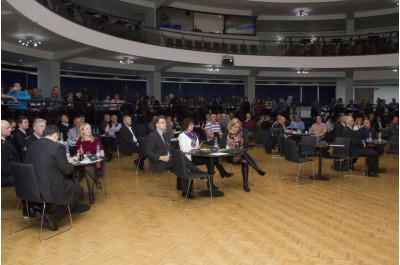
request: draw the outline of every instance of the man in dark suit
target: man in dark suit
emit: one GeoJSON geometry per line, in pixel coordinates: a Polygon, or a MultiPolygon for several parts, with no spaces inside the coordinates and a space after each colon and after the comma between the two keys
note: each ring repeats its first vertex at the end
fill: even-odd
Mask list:
{"type": "Polygon", "coordinates": [[[23,157],[23,150],[26,145],[26,140],[28,136],[27,130],[29,129],[29,122],[26,116],[19,116],[17,119],[17,124],[18,128],[13,131],[13,143],[18,154],[21,160],[23,157]]]}
{"type": "MultiPolygon", "coordinates": [[[[149,158],[150,170],[151,172],[160,173],[164,172],[167,169],[172,169],[172,161],[169,152],[170,148],[171,150],[170,136],[165,134],[167,127],[166,121],[164,116],[158,116],[155,121],[156,127],[156,131],[150,133],[147,137],[147,157],[149,158]]],[[[188,185],[188,181],[177,178],[177,188],[182,190],[182,196],[185,197],[188,185]]],[[[186,158],[185,161],[186,165],[191,172],[202,172],[195,166],[186,158]]],[[[189,193],[186,198],[193,198],[194,196],[189,193]]]]}
{"type": "Polygon", "coordinates": [[[342,115],[339,117],[339,121],[334,128],[334,138],[339,137],[343,137],[343,131],[346,126],[345,121],[345,117],[347,116],[342,115]]]}
{"type": "Polygon", "coordinates": [[[366,175],[373,177],[380,177],[377,175],[378,169],[378,160],[379,156],[377,152],[371,149],[367,148],[365,143],[363,143],[358,133],[352,129],[354,124],[354,120],[352,116],[345,116],[346,126],[343,130],[343,137],[350,139],[350,155],[354,157],[367,157],[367,169],[366,175]]]}
{"type": "Polygon", "coordinates": [[[394,115],[392,122],[392,124],[390,124],[389,128],[388,128],[386,136],[387,136],[388,140],[392,139],[393,136],[399,136],[399,117],[395,116],[394,115]]]}
{"type": "Polygon", "coordinates": [[[62,114],[60,118],[60,122],[58,126],[59,129],[61,134],[63,135],[63,141],[67,141],[68,139],[68,133],[71,128],[73,128],[74,127],[70,124],[69,123],[69,119],[67,115],[66,114],[62,114]]]}
{"type": "MultiPolygon", "coordinates": [[[[132,126],[132,120],[130,116],[129,115],[125,115],[124,117],[123,115],[123,124],[119,132],[119,149],[120,153],[124,156],[130,156],[134,153],[139,153],[139,144],[134,132],[131,126],[132,126]]],[[[139,165],[139,169],[143,171],[144,161],[145,158],[142,158],[139,165]]],[[[139,161],[135,159],[135,161],[136,166],[139,161]]]]}
{"type": "MultiPolygon", "coordinates": [[[[75,183],[69,178],[67,176],[72,174],[74,169],[72,158],[67,158],[65,148],[62,144],[58,143],[60,132],[56,125],[51,125],[46,127],[43,133],[43,138],[36,141],[31,144],[26,154],[25,162],[33,165],[38,184],[41,197],[44,201],[53,203],[59,205],[72,205],[72,207],[83,198],[83,188],[79,185],[75,183]]],[[[58,227],[56,219],[49,210],[44,217],[48,226],[53,230],[57,230],[58,227]]],[[[35,212],[37,218],[42,218],[40,210],[35,212]]]]}
{"type": "Polygon", "coordinates": [[[29,147],[33,142],[35,142],[41,138],[42,138],[43,132],[46,126],[46,120],[39,118],[38,118],[34,120],[33,125],[33,133],[27,138],[25,142],[25,146],[23,150],[23,158],[24,158],[29,147]]]}
{"type": "Polygon", "coordinates": [[[11,127],[9,122],[3,119],[1,122],[1,183],[2,187],[10,186],[14,184],[14,178],[13,173],[11,167],[11,163],[19,163],[21,162],[18,154],[13,144],[8,139],[11,133],[11,127]]]}

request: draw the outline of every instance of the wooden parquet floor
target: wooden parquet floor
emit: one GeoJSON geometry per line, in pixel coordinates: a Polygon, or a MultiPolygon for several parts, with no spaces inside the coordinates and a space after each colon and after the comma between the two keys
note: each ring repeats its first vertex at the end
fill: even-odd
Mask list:
{"type": "MultiPolygon", "coordinates": [[[[74,229],[42,243],[38,242],[39,225],[9,236],[8,231],[11,220],[2,220],[2,264],[197,264],[259,264],[278,265],[305,264],[309,265],[342,264],[354,265],[375,264],[391,265],[399,263],[398,219],[399,213],[399,172],[397,156],[389,156],[387,172],[379,178],[370,178],[363,176],[359,161],[357,175],[343,179],[340,174],[331,170],[331,160],[324,161],[324,172],[330,174],[331,180],[296,186],[293,180],[279,180],[277,174],[282,175],[287,168],[289,172],[284,176],[293,176],[297,165],[283,163],[283,159],[275,159],[270,155],[266,155],[261,148],[249,152],[268,173],[263,178],[255,173],[250,178],[252,192],[248,193],[242,191],[241,166],[233,166],[234,177],[221,181],[218,173],[214,181],[225,193],[225,197],[215,198],[213,206],[182,211],[182,201],[168,202],[166,198],[148,196],[145,192],[157,192],[163,195],[166,191],[155,187],[167,186],[167,177],[158,178],[155,184],[149,174],[143,173],[136,177],[131,158],[121,158],[119,170],[117,158],[108,164],[108,199],[101,190],[96,190],[96,203],[89,212],[73,216],[74,229]]],[[[5,189],[2,195],[2,217],[10,217],[17,202],[13,189],[5,189]]],[[[198,197],[188,202],[190,206],[209,203],[209,198],[198,197]]],[[[196,184],[198,191],[206,188],[205,182],[196,184]]],[[[62,230],[68,222],[66,217],[59,225],[62,230]]],[[[310,165],[305,168],[305,174],[312,174],[310,165]]],[[[179,193],[173,189],[172,196],[180,198],[179,193]]],[[[53,233],[46,229],[46,235],[53,233]]],[[[17,224],[25,224],[21,219],[17,224]]],[[[230,171],[231,165],[225,165],[230,171]]],[[[176,179],[171,176],[171,183],[176,179]]]]}

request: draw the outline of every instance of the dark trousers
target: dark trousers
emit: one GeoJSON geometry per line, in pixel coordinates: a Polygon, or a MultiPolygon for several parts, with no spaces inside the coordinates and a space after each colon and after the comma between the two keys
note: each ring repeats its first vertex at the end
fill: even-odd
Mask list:
{"type": "Polygon", "coordinates": [[[368,171],[375,172],[377,172],[378,168],[379,160],[379,154],[375,150],[367,148],[363,148],[365,149],[358,149],[352,150],[351,155],[355,157],[367,157],[367,165],[368,171]]]}
{"type": "MultiPolygon", "coordinates": [[[[177,188],[180,187],[182,191],[182,193],[186,193],[187,190],[189,185],[189,181],[188,180],[184,180],[177,177],[177,188]]],[[[199,170],[185,155],[185,163],[190,172],[201,172],[200,168],[199,170]]],[[[172,169],[173,167],[172,163],[172,159],[171,159],[167,162],[166,169],[172,169]]],[[[193,182],[191,182],[189,189],[190,193],[193,189],[193,182]]]]}

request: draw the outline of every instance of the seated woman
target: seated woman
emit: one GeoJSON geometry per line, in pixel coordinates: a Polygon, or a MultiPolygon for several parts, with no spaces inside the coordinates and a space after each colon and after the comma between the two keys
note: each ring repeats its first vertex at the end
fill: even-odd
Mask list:
{"type": "MultiPolygon", "coordinates": [[[[76,144],[77,151],[82,147],[84,153],[86,154],[90,152],[92,154],[96,154],[97,146],[99,146],[100,152],[100,156],[104,158],[104,149],[100,140],[100,139],[93,137],[92,133],[91,124],[85,123],[80,126],[78,140],[76,144]]],[[[103,163],[97,163],[93,165],[89,165],[84,167],[84,171],[89,193],[89,203],[92,204],[95,202],[94,189],[94,183],[96,184],[96,188],[102,189],[102,185],[96,176],[96,172],[101,171],[104,165],[103,163]]]]}
{"type": "MultiPolygon", "coordinates": [[[[185,118],[182,123],[182,128],[183,132],[179,134],[179,137],[178,137],[180,149],[183,152],[187,152],[193,149],[199,148],[199,142],[198,138],[193,130],[194,126],[194,120],[190,118],[185,118]]],[[[195,163],[195,164],[206,165],[209,172],[211,159],[203,157],[198,157],[186,155],[188,159],[195,163]]],[[[218,159],[214,159],[214,164],[218,170],[222,178],[227,177],[231,177],[233,174],[226,171],[220,163],[218,159]]]]}
{"type": "MultiPolygon", "coordinates": [[[[239,119],[235,118],[229,122],[228,127],[229,132],[222,137],[221,144],[220,148],[225,148],[229,145],[230,149],[238,148],[242,148],[248,144],[244,142],[243,134],[239,131],[241,128],[241,123],[239,119]]],[[[245,152],[237,156],[232,160],[236,161],[240,160],[242,167],[243,184],[243,188],[246,192],[250,192],[248,185],[248,173],[249,165],[255,169],[259,175],[263,176],[265,175],[265,171],[259,168],[251,156],[246,152],[245,152]]]]}

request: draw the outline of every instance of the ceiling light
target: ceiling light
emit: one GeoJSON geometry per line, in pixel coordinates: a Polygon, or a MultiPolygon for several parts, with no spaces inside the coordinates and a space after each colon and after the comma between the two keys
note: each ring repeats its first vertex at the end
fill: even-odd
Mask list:
{"type": "Polygon", "coordinates": [[[303,10],[299,10],[299,12],[295,15],[300,17],[307,16],[308,16],[308,13],[307,12],[303,10]]]}
{"type": "Polygon", "coordinates": [[[17,41],[23,46],[27,46],[25,47],[31,46],[36,47],[42,44],[40,43],[42,42],[33,39],[33,37],[29,36],[24,39],[25,40],[21,40],[17,41]]]}
{"type": "Polygon", "coordinates": [[[392,71],[396,73],[397,71],[398,73],[398,69],[396,68],[395,67],[392,71]]]}
{"type": "Polygon", "coordinates": [[[213,72],[219,72],[219,69],[214,66],[210,68],[205,69],[208,71],[213,72]]]}
{"type": "Polygon", "coordinates": [[[129,59],[128,57],[124,57],[123,59],[119,61],[121,64],[133,64],[134,63],[133,60],[129,59]]]}
{"type": "Polygon", "coordinates": [[[297,71],[297,74],[302,74],[305,75],[310,73],[308,71],[304,69],[301,69],[297,71]]]}

